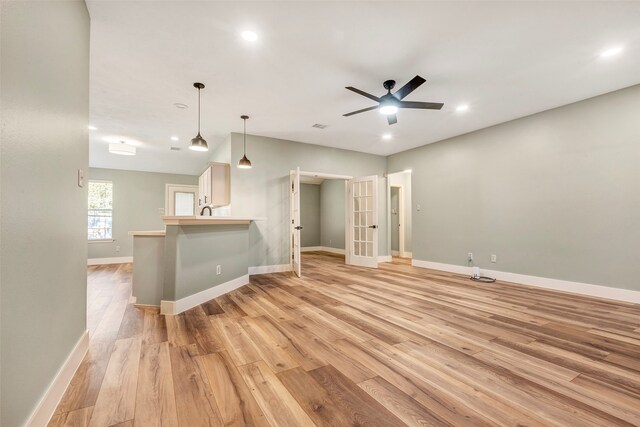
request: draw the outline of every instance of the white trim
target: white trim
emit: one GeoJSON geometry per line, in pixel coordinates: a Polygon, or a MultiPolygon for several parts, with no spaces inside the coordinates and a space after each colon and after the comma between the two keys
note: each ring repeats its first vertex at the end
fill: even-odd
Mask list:
{"type": "Polygon", "coordinates": [[[88,240],[89,245],[90,244],[101,243],[111,243],[116,241],[113,239],[90,239],[92,240],[88,240]]]}
{"type": "Polygon", "coordinates": [[[304,171],[299,171],[300,176],[308,176],[318,178],[326,179],[349,180],[353,178],[352,176],[323,173],[304,171]]]}
{"type": "Polygon", "coordinates": [[[404,254],[404,256],[401,256],[399,251],[391,250],[391,255],[397,257],[411,259],[412,257],[412,252],[405,251],[404,254]]]}
{"type": "Polygon", "coordinates": [[[170,301],[162,300],[160,306],[162,315],[174,315],[179,314],[187,310],[225,294],[245,285],[249,283],[249,275],[247,274],[231,280],[222,284],[216,285],[195,294],[186,297],[176,301],[170,301]]]}
{"type": "Polygon", "coordinates": [[[392,256],[390,255],[379,255],[378,258],[378,262],[392,262],[392,256]]]}
{"type": "Polygon", "coordinates": [[[279,265],[275,265],[257,266],[249,267],[248,272],[249,275],[267,274],[272,273],[285,272],[292,271],[292,267],[291,264],[283,264],[279,265]]]}
{"type": "Polygon", "coordinates": [[[395,250],[391,250],[391,255],[394,256],[398,257],[400,254],[400,252],[395,250]]]}
{"type": "Polygon", "coordinates": [[[117,257],[97,258],[87,259],[87,265],[100,265],[115,264],[132,263],[133,259],[132,255],[127,257],[117,257]]]}
{"type": "Polygon", "coordinates": [[[96,265],[117,264],[125,264],[133,262],[133,256],[120,256],[122,257],[99,258],[89,258],[87,261],[87,265],[96,265]]]}
{"type": "Polygon", "coordinates": [[[29,418],[25,425],[27,427],[40,427],[48,424],[65,392],[89,348],[89,331],[85,330],[63,364],[29,418]]]}
{"type": "Polygon", "coordinates": [[[408,258],[409,259],[413,258],[412,252],[408,251],[405,251],[404,254],[404,258],[408,258]]]}
{"type": "MultiPolygon", "coordinates": [[[[640,303],[640,291],[636,291],[591,284],[534,276],[513,273],[482,269],[481,273],[485,276],[493,277],[499,280],[509,282],[554,290],[621,301],[635,303],[640,303]]],[[[471,267],[431,262],[430,261],[412,260],[412,266],[438,270],[471,276],[471,267]]]]}
{"type": "Polygon", "coordinates": [[[304,252],[319,251],[332,253],[344,255],[345,253],[345,249],[334,248],[330,247],[320,246],[316,246],[312,247],[302,247],[300,252],[304,252]]]}

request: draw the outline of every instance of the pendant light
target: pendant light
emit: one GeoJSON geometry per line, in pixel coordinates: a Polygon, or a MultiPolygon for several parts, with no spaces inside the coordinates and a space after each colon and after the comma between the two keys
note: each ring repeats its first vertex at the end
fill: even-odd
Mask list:
{"type": "Polygon", "coordinates": [[[200,130],[200,120],[201,116],[200,105],[200,93],[201,89],[205,88],[204,84],[196,82],[192,85],[198,89],[198,133],[196,137],[191,140],[191,144],[189,148],[195,151],[208,151],[208,145],[205,139],[201,137],[200,130]]]}
{"type": "Polygon", "coordinates": [[[243,142],[244,149],[243,150],[243,157],[239,160],[238,164],[238,168],[245,169],[251,169],[252,167],[251,161],[247,158],[246,153],[246,121],[250,117],[246,115],[242,115],[241,118],[242,119],[244,123],[243,142]]]}

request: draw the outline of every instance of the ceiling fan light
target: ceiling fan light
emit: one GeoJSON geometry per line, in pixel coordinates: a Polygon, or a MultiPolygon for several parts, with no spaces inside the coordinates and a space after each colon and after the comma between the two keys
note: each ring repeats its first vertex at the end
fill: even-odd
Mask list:
{"type": "Polygon", "coordinates": [[[191,140],[191,144],[189,148],[194,151],[208,151],[208,145],[206,141],[201,136],[199,132],[196,137],[191,140]]]}
{"type": "Polygon", "coordinates": [[[113,154],[124,155],[132,156],[136,154],[136,147],[127,144],[123,142],[119,143],[109,143],[109,153],[113,154]]]}
{"type": "Polygon", "coordinates": [[[398,111],[398,107],[394,105],[381,105],[379,109],[380,114],[387,115],[392,115],[397,113],[398,111]]]}
{"type": "Polygon", "coordinates": [[[245,154],[239,161],[237,167],[241,169],[251,169],[252,167],[252,165],[249,159],[248,159],[245,154]]]}

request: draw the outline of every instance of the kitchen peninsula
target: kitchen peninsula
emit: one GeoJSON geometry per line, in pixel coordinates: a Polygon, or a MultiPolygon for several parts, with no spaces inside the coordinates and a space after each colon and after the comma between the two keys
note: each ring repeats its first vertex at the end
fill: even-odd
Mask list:
{"type": "Polygon", "coordinates": [[[160,306],[162,314],[177,314],[248,283],[249,255],[249,228],[252,221],[259,221],[263,218],[193,216],[164,216],[165,231],[134,231],[128,232],[133,238],[133,293],[137,304],[143,305],[160,306]]]}

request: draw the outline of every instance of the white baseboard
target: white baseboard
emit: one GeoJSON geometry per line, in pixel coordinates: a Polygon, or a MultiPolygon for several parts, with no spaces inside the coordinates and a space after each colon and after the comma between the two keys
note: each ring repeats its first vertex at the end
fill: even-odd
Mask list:
{"type": "Polygon", "coordinates": [[[292,271],[290,264],[282,264],[280,265],[275,265],[259,266],[249,267],[248,272],[249,275],[253,275],[273,273],[292,271]]]}
{"type": "Polygon", "coordinates": [[[161,310],[161,314],[168,315],[174,315],[179,314],[187,310],[225,294],[249,283],[249,275],[247,274],[219,285],[216,285],[197,293],[176,301],[170,301],[162,300],[160,306],[161,310]]]}
{"type": "Polygon", "coordinates": [[[89,347],[89,333],[86,329],[56,375],[26,423],[25,427],[40,427],[48,424],[65,392],[82,361],[89,347]]]}
{"type": "MultiPolygon", "coordinates": [[[[631,290],[603,286],[562,280],[500,271],[481,269],[481,275],[488,276],[503,281],[549,289],[621,301],[635,303],[640,303],[640,292],[631,290]]],[[[412,266],[432,269],[467,275],[471,276],[471,267],[439,263],[427,261],[413,260],[412,266]]]]}
{"type": "Polygon", "coordinates": [[[132,263],[133,259],[132,255],[127,257],[119,257],[97,258],[87,259],[87,265],[100,265],[115,264],[132,263]]]}
{"type": "MultiPolygon", "coordinates": [[[[409,252],[405,251],[404,254],[405,255],[401,257],[403,258],[412,258],[412,252],[409,252]]],[[[391,252],[392,257],[393,256],[399,257],[401,256],[399,251],[393,250],[391,252]]]]}
{"type": "Polygon", "coordinates": [[[345,253],[345,249],[334,248],[330,247],[322,246],[315,246],[313,247],[301,247],[301,252],[320,251],[338,254],[344,255],[345,253]]]}
{"type": "Polygon", "coordinates": [[[390,255],[381,255],[383,256],[378,256],[378,262],[392,262],[392,256],[390,255]]]}

